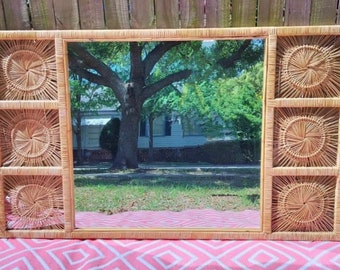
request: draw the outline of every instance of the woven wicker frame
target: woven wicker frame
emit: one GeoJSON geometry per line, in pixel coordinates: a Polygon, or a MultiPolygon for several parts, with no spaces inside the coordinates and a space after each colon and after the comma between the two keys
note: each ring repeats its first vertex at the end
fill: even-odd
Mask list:
{"type": "Polygon", "coordinates": [[[340,240],[340,179],[339,122],[340,98],[340,26],[335,26],[317,27],[198,29],[78,31],[14,31],[0,32],[0,195],[4,203],[0,205],[0,237],[56,238],[125,238],[152,239],[158,238],[175,239],[242,239],[331,240],[340,240]],[[266,52],[264,64],[264,98],[261,170],[261,211],[262,225],[258,230],[215,228],[165,228],[125,229],[100,228],[75,229],[71,120],[68,78],[67,42],[110,41],[155,41],[233,39],[246,39],[263,37],[266,41],[266,52]]]}

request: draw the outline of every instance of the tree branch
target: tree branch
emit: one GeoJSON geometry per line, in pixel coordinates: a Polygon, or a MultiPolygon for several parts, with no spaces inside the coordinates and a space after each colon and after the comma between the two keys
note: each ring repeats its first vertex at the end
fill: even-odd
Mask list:
{"type": "Polygon", "coordinates": [[[141,81],[144,85],[144,75],[143,71],[142,54],[142,47],[136,42],[130,42],[130,59],[131,63],[130,80],[136,83],[136,82],[141,83],[141,81]]]}
{"type": "Polygon", "coordinates": [[[162,89],[170,85],[175,82],[180,81],[187,78],[191,75],[192,71],[187,69],[169,75],[153,84],[146,86],[144,89],[142,96],[143,101],[150,97],[162,89]]]}
{"type": "Polygon", "coordinates": [[[70,50],[69,51],[70,69],[75,73],[92,82],[100,85],[104,85],[110,88],[114,91],[116,96],[119,101],[122,101],[124,97],[125,87],[124,83],[115,72],[114,72],[106,65],[101,61],[91,54],[84,48],[80,44],[76,43],[69,43],[70,50]],[[88,70],[93,70],[98,74],[96,74],[88,70]]]}
{"type": "Polygon", "coordinates": [[[249,46],[251,42],[251,40],[245,40],[237,51],[233,53],[230,57],[226,58],[221,58],[223,59],[218,60],[218,64],[222,66],[225,69],[227,69],[233,66],[235,62],[241,59],[242,55],[244,52],[249,46]]]}
{"type": "Polygon", "coordinates": [[[105,85],[103,86],[111,87],[111,85],[106,79],[101,76],[100,76],[88,71],[89,70],[85,69],[81,62],[79,62],[77,58],[76,59],[73,55],[69,55],[69,62],[71,71],[73,72],[82,78],[84,78],[89,81],[93,83],[100,84],[105,85]]]}
{"type": "Polygon", "coordinates": [[[173,42],[169,41],[170,42],[163,42],[157,45],[146,57],[143,61],[144,65],[144,74],[145,78],[147,78],[158,61],[170,50],[174,47],[179,45],[183,43],[184,42],[176,42],[178,41],[173,42]]]}

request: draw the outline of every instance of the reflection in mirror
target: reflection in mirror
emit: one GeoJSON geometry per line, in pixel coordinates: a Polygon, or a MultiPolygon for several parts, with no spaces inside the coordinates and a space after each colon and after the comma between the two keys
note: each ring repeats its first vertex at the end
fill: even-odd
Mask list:
{"type": "Polygon", "coordinates": [[[74,143],[75,224],[77,228],[98,228],[102,227],[121,228],[194,228],[259,229],[261,224],[260,209],[260,168],[264,40],[206,40],[202,41],[132,42],[110,42],[68,43],[68,48],[74,143]]]}

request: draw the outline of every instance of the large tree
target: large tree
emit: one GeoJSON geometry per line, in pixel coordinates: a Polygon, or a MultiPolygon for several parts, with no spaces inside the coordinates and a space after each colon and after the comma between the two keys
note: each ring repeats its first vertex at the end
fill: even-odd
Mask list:
{"type": "Polygon", "coordinates": [[[117,168],[138,168],[137,153],[137,148],[139,124],[143,105],[145,101],[161,90],[169,86],[191,77],[191,84],[204,80],[208,82],[216,78],[219,69],[227,71],[230,76],[238,74],[243,66],[238,64],[258,59],[258,50],[254,49],[253,43],[249,41],[233,41],[229,42],[217,42],[207,46],[199,42],[134,42],[126,43],[122,42],[108,43],[89,43],[85,44],[69,43],[69,52],[70,68],[73,72],[94,83],[111,88],[119,102],[122,116],[121,121],[118,151],[112,167],[117,168]],[[127,46],[127,53],[122,53],[127,46]],[[232,73],[228,69],[233,66],[232,73]]]}
{"type": "Polygon", "coordinates": [[[162,89],[175,82],[177,82],[189,77],[192,71],[186,69],[179,69],[168,74],[156,81],[150,80],[154,67],[162,58],[165,54],[173,48],[180,45],[183,42],[161,42],[151,46],[147,43],[129,42],[130,69],[130,73],[127,81],[118,74],[113,65],[115,59],[111,59],[111,63],[106,63],[92,53],[79,43],[69,43],[69,51],[70,69],[75,73],[91,82],[111,88],[121,106],[121,112],[122,116],[121,121],[118,151],[112,166],[114,168],[138,168],[137,152],[138,132],[139,124],[143,103],[150,97],[162,89]]]}

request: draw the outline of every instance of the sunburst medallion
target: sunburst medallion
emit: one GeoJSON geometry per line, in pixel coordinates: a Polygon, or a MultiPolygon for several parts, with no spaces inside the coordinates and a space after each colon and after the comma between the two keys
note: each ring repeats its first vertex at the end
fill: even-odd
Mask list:
{"type": "Polygon", "coordinates": [[[334,211],[335,189],[335,177],[329,176],[302,176],[298,177],[294,176],[285,177],[274,177],[273,184],[273,209],[272,230],[276,232],[279,231],[298,231],[309,232],[318,231],[323,232],[332,231],[334,226],[334,211]]]}
{"type": "Polygon", "coordinates": [[[0,95],[1,99],[12,100],[53,100],[57,99],[56,68],[54,43],[51,41],[23,41],[12,40],[8,41],[1,41],[0,44],[0,95]]]}
{"type": "Polygon", "coordinates": [[[311,108],[277,108],[275,115],[274,144],[274,166],[336,166],[338,131],[338,124],[339,114],[338,110],[334,109],[321,108],[317,109],[311,108]]]}
{"type": "Polygon", "coordinates": [[[63,210],[62,182],[61,177],[55,176],[5,176],[5,183],[6,203],[10,204],[7,208],[7,225],[9,229],[29,229],[52,228],[63,228],[64,219],[63,210]]]}
{"type": "Polygon", "coordinates": [[[307,36],[309,37],[287,37],[278,39],[277,76],[277,83],[276,96],[282,98],[304,98],[327,97],[338,97],[340,94],[340,84],[338,79],[340,75],[340,55],[339,38],[322,36],[320,37],[307,36]]]}
{"type": "Polygon", "coordinates": [[[10,110],[1,112],[0,117],[0,126],[2,130],[2,138],[1,143],[2,149],[2,158],[3,166],[60,166],[61,162],[60,151],[60,139],[59,116],[57,110],[51,110],[47,111],[41,110],[10,110]]]}

